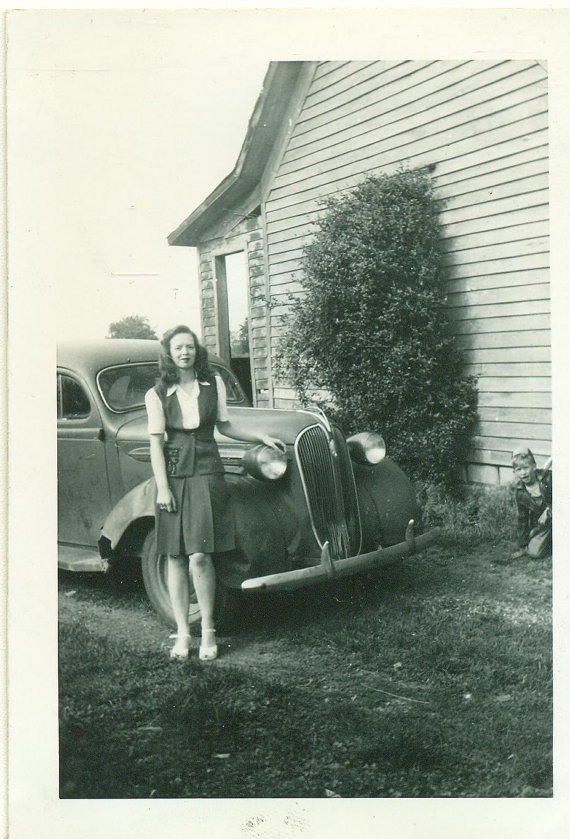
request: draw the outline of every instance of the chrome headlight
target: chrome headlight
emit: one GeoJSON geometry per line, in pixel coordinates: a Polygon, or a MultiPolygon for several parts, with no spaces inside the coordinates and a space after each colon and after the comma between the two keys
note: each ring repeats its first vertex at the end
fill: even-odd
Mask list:
{"type": "Polygon", "coordinates": [[[280,451],[264,445],[257,445],[246,452],[243,457],[243,464],[246,471],[255,478],[265,481],[272,481],[277,480],[283,476],[287,468],[287,455],[280,451]]]}
{"type": "Polygon", "coordinates": [[[382,436],[374,432],[362,432],[347,438],[347,442],[351,455],[357,462],[374,465],[380,463],[386,455],[386,447],[382,436]]]}

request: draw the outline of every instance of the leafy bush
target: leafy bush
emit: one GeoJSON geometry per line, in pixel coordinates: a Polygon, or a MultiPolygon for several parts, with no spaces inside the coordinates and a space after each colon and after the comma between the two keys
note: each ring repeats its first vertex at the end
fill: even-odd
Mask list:
{"type": "Polygon", "coordinates": [[[291,301],[291,310],[278,353],[277,371],[291,380],[303,405],[315,400],[314,390],[321,387],[328,395],[320,400],[348,432],[365,428],[379,429],[385,436],[390,454],[413,476],[450,486],[466,453],[475,418],[476,396],[474,378],[462,375],[462,358],[449,329],[446,310],[438,212],[429,177],[423,172],[402,170],[395,174],[370,177],[344,197],[327,201],[316,234],[304,252],[304,293],[291,301]]]}

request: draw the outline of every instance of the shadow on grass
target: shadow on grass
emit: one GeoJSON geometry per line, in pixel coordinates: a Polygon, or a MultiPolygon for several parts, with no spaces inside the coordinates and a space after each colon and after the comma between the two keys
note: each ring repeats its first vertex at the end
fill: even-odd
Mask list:
{"type": "MultiPolygon", "coordinates": [[[[267,597],[252,615],[247,631],[253,639],[262,636],[276,657],[255,668],[233,665],[230,659],[205,667],[194,660],[180,666],[89,634],[80,622],[60,628],[60,719],[61,795],[69,798],[323,797],[328,789],[344,797],[511,797],[552,795],[551,642],[549,625],[512,621],[496,591],[492,598],[480,583],[486,567],[473,561],[457,569],[453,555],[436,554],[443,560],[434,570],[433,557],[394,568],[380,580],[354,578],[339,585],[309,590],[301,597],[267,597]],[[289,667],[283,668],[279,656],[286,656],[289,667]]],[[[526,598],[534,597],[533,578],[528,574],[526,598]]]]}

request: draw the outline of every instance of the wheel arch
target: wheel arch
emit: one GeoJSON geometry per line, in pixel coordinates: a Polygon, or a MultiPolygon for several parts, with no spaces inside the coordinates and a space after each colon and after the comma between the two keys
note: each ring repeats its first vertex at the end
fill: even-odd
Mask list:
{"type": "Polygon", "coordinates": [[[146,536],[150,529],[154,526],[156,489],[154,479],[151,478],[136,486],[120,499],[108,515],[102,528],[99,540],[99,550],[102,557],[107,558],[119,556],[134,556],[139,555],[146,536]]]}
{"type": "Polygon", "coordinates": [[[154,517],[148,516],[142,516],[132,521],[121,536],[114,552],[117,556],[132,556],[141,557],[142,549],[147,534],[155,527],[155,521],[154,517]]]}

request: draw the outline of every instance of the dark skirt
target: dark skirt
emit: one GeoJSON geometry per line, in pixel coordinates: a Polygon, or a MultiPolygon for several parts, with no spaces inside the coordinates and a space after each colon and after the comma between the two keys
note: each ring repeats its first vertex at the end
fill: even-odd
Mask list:
{"type": "Polygon", "coordinates": [[[180,555],[187,555],[195,553],[219,553],[232,550],[235,546],[234,529],[230,493],[223,474],[209,474],[180,478],[171,478],[168,483],[176,501],[176,512],[172,513],[156,508],[157,551],[161,554],[180,555]]]}

